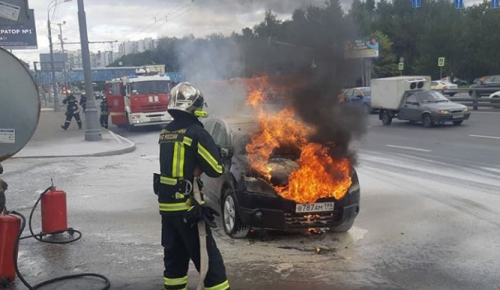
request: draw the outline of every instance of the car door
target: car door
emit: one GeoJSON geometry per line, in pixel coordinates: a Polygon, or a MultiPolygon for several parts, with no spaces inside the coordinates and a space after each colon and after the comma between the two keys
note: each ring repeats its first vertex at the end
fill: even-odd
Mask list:
{"type": "Polygon", "coordinates": [[[344,96],[345,96],[344,101],[346,103],[350,103],[352,98],[353,90],[351,89],[349,89],[345,91],[344,96]]]}
{"type": "Polygon", "coordinates": [[[350,98],[350,103],[351,103],[355,105],[361,105],[363,102],[363,94],[360,90],[356,89],[355,88],[352,92],[352,96],[350,98]]]}
{"type": "MultiPolygon", "coordinates": [[[[224,185],[225,177],[226,176],[222,176],[218,178],[211,178],[207,176],[204,180],[206,190],[205,194],[208,194],[210,199],[219,202],[221,198],[220,195],[222,191],[222,186],[224,185]]],[[[220,120],[217,120],[214,125],[213,130],[211,134],[216,144],[222,148],[228,148],[228,131],[225,126],[224,122],[220,120]]]]}
{"type": "Polygon", "coordinates": [[[416,121],[420,120],[420,106],[417,98],[415,94],[408,94],[405,100],[400,109],[399,114],[399,119],[404,120],[409,120],[416,121]]]}

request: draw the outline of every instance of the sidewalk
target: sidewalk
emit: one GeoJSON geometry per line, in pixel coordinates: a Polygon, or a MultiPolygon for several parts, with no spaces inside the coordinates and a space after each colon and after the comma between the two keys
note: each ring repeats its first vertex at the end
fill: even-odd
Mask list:
{"type": "MultiPolygon", "coordinates": [[[[55,112],[49,108],[42,108],[39,123],[36,131],[30,142],[18,153],[12,158],[40,158],[63,157],[92,157],[118,155],[128,153],[135,150],[135,144],[131,141],[106,129],[102,128],[102,141],[90,142],[84,140],[85,130],[79,130],[74,118],[70,126],[66,132],[61,127],[65,120],[65,108],[61,108],[61,112],[55,112]]],[[[85,128],[85,115],[81,114],[83,126],[85,128]]]]}

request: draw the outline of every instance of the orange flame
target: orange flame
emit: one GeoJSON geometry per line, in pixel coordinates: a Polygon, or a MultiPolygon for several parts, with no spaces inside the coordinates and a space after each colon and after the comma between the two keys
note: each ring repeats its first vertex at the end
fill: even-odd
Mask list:
{"type": "Polygon", "coordinates": [[[344,197],[351,184],[351,164],[347,158],[336,159],[329,155],[329,148],[335,144],[321,144],[309,142],[308,138],[315,133],[315,129],[298,119],[293,109],[286,108],[276,112],[264,109],[262,105],[267,101],[266,93],[272,88],[267,78],[251,79],[248,84],[248,95],[247,104],[253,107],[257,113],[259,129],[253,136],[251,142],[246,147],[248,158],[251,168],[259,173],[269,182],[271,181],[272,173],[268,163],[270,158],[277,149],[284,149],[298,153],[299,157],[297,161],[299,167],[289,174],[287,186],[273,186],[277,193],[283,197],[299,203],[313,203],[322,198],[333,197],[338,200],[344,197]]]}

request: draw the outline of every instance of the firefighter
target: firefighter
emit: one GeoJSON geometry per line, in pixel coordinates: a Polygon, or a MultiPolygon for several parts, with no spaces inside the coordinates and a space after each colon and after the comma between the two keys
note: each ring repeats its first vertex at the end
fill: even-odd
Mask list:
{"type": "MultiPolygon", "coordinates": [[[[164,283],[165,289],[186,289],[189,260],[192,260],[199,272],[200,268],[200,247],[197,223],[203,219],[210,227],[215,227],[214,218],[215,211],[206,206],[203,201],[200,205],[192,199],[191,192],[192,184],[203,172],[210,177],[215,178],[221,176],[224,170],[220,156],[220,152],[213,139],[204,128],[198,117],[206,117],[206,112],[201,111],[205,103],[202,93],[191,84],[183,82],[172,89],[172,96],[168,108],[169,114],[173,117],[173,121],[166,126],[160,134],[160,159],[161,175],[155,175],[155,191],[158,195],[160,212],[162,217],[162,245],[164,249],[164,283]]],[[[230,289],[223,260],[209,227],[207,227],[208,272],[204,282],[205,289],[212,290],[223,290],[230,289]]]]}
{"type": "Polygon", "coordinates": [[[84,115],[86,112],[87,101],[86,94],[82,93],[84,94],[81,94],[80,98],[80,102],[79,103],[83,110],[84,115]]]}
{"type": "Polygon", "coordinates": [[[75,96],[69,91],[67,97],[63,100],[63,104],[67,104],[66,119],[65,124],[61,126],[62,129],[67,130],[71,123],[71,121],[73,117],[75,118],[78,125],[79,129],[82,129],[82,123],[79,112],[78,102],[75,96]]]}
{"type": "Polygon", "coordinates": [[[109,112],[109,107],[105,96],[103,98],[100,105],[100,123],[102,127],[107,129],[108,128],[109,112]]]}

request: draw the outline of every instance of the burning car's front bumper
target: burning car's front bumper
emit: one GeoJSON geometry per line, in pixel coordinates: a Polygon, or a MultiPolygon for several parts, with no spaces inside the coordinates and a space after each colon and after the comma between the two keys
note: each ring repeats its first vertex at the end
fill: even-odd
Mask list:
{"type": "Polygon", "coordinates": [[[334,210],[329,212],[303,213],[296,213],[296,202],[285,199],[279,196],[274,196],[244,191],[238,191],[237,195],[239,214],[241,219],[244,224],[252,227],[279,230],[288,230],[314,228],[335,228],[351,221],[355,219],[360,209],[360,190],[357,178],[353,181],[353,185],[345,197],[340,200],[332,198],[319,199],[317,202],[334,202],[334,210]]]}

